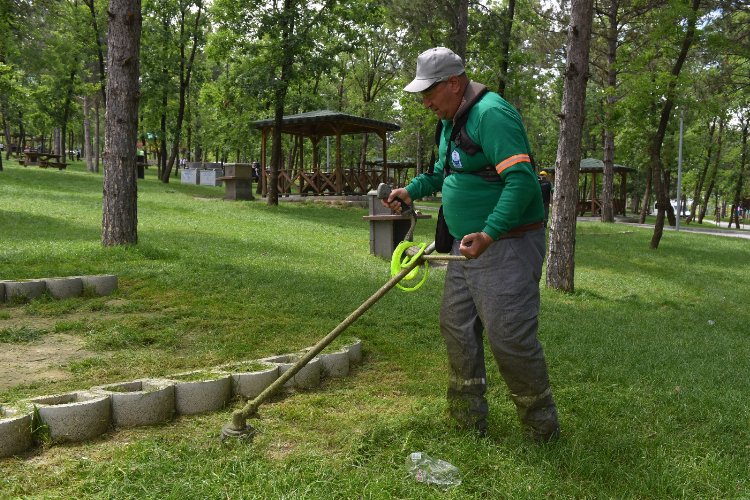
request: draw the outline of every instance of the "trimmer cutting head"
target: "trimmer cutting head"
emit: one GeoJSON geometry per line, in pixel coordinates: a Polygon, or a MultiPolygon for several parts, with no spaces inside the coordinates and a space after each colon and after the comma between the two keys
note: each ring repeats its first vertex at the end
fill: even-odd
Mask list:
{"type": "Polygon", "coordinates": [[[222,428],[221,435],[221,440],[224,441],[230,439],[236,439],[248,441],[251,441],[257,432],[255,428],[249,424],[245,424],[244,428],[236,429],[233,423],[228,423],[222,428]]]}

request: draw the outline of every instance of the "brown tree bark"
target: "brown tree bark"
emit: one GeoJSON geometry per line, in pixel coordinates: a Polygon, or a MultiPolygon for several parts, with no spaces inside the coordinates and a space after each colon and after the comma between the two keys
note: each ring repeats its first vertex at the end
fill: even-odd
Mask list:
{"type": "Polygon", "coordinates": [[[650,244],[650,249],[657,249],[663,233],[665,214],[669,204],[668,193],[668,186],[664,186],[661,179],[663,166],[661,155],[661,150],[674,103],[674,93],[678,78],[694,38],[697,18],[697,12],[700,5],[700,0],[692,0],[691,12],[687,21],[687,27],[680,51],[671,72],[672,78],[668,86],[664,103],[662,109],[658,127],[649,148],[649,154],[657,203],[657,213],[654,231],[650,244]]]}
{"type": "Polygon", "coordinates": [[[108,97],[106,108],[103,199],[102,245],[107,246],[137,243],[137,207],[136,154],[139,90],[139,66],[140,40],[142,21],[140,0],[110,0],[108,12],[109,20],[107,65],[109,72],[106,93],[108,97]]]}
{"type": "Polygon", "coordinates": [[[89,96],[84,95],[83,100],[83,111],[84,119],[83,123],[84,139],[84,154],[88,172],[94,172],[94,163],[92,142],[91,125],[90,114],[91,116],[91,105],[89,96]]]}
{"type": "Polygon", "coordinates": [[[691,205],[690,213],[686,219],[686,225],[693,221],[692,220],[696,218],[696,211],[699,204],[700,195],[703,189],[703,185],[711,162],[713,145],[713,138],[717,119],[714,117],[709,126],[708,148],[706,154],[706,160],[703,169],[699,172],[694,191],[692,204],[691,205]]]}
{"type": "Polygon", "coordinates": [[[607,87],[609,91],[606,98],[603,161],[604,165],[603,172],[602,201],[601,222],[614,223],[613,195],[614,187],[614,160],[615,138],[613,126],[614,108],[616,101],[614,93],[617,86],[617,74],[616,65],[618,30],[618,14],[619,2],[615,0],[610,0],[609,9],[607,13],[607,87]]]}
{"type": "Polygon", "coordinates": [[[185,51],[185,45],[183,38],[185,27],[186,7],[181,11],[180,62],[179,78],[180,82],[178,111],[175,128],[175,135],[169,157],[161,174],[161,178],[162,182],[168,182],[173,167],[178,154],[181,140],[182,126],[185,114],[186,98],[187,90],[190,84],[191,76],[198,44],[198,31],[200,27],[201,16],[203,7],[202,1],[196,2],[197,8],[194,21],[192,41],[193,45],[189,57],[186,62],[185,51]]]}
{"type": "MultiPolygon", "coordinates": [[[[84,3],[89,7],[92,23],[92,27],[94,31],[97,48],[99,76],[99,78],[102,100],[103,104],[106,105],[106,81],[104,60],[102,44],[98,26],[97,17],[94,0],[84,0],[84,3]]],[[[98,162],[97,164],[97,172],[98,170],[98,162]]]]}
{"type": "Polygon", "coordinates": [[[715,186],[716,178],[720,163],[722,154],[725,120],[722,116],[719,120],[719,130],[717,140],[717,149],[713,165],[709,170],[704,181],[707,185],[703,197],[698,217],[698,223],[702,224],[704,218],[707,212],[707,205],[713,192],[715,186]]]}
{"type": "Polygon", "coordinates": [[[276,83],[274,125],[272,132],[271,165],[268,183],[267,200],[267,205],[278,205],[278,178],[282,160],[282,127],[286,95],[288,87],[289,78],[291,74],[295,53],[290,46],[294,43],[292,39],[295,27],[294,16],[291,11],[296,8],[296,0],[284,0],[284,22],[282,28],[281,44],[284,49],[281,62],[280,79],[276,83]]]}
{"type": "Polygon", "coordinates": [[[465,61],[466,57],[466,50],[468,39],[468,14],[469,0],[451,0],[447,5],[450,12],[450,16],[452,23],[452,28],[450,48],[465,61]]]}
{"type": "Polygon", "coordinates": [[[576,213],[578,198],[578,181],[585,102],[593,11],[593,0],[572,0],[570,24],[568,30],[567,62],[564,77],[564,88],[555,175],[556,185],[553,200],[553,212],[548,246],[546,283],[548,287],[570,292],[574,292],[574,264],[576,225],[576,213]]]}
{"type": "Polygon", "coordinates": [[[500,81],[498,87],[498,94],[504,97],[507,85],[510,53],[510,47],[515,10],[516,0],[508,0],[508,4],[503,21],[503,30],[501,43],[502,59],[500,74],[500,81]]]}
{"type": "Polygon", "coordinates": [[[733,200],[732,213],[730,220],[729,226],[730,228],[733,220],[736,225],[736,229],[740,229],[739,215],[737,213],[737,207],[740,206],[742,199],[742,189],[744,182],[744,174],[747,161],[747,153],[748,131],[750,123],[749,117],[741,117],[740,122],[742,126],[741,157],[740,169],[738,173],[735,185],[733,200]]]}

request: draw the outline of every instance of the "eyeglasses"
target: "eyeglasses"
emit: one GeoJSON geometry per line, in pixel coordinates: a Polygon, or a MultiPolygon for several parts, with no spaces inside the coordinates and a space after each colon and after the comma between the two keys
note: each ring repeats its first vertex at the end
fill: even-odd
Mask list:
{"type": "Polygon", "coordinates": [[[434,83],[426,89],[420,92],[420,93],[422,97],[430,97],[434,92],[439,85],[447,82],[447,80],[442,80],[434,83]]]}

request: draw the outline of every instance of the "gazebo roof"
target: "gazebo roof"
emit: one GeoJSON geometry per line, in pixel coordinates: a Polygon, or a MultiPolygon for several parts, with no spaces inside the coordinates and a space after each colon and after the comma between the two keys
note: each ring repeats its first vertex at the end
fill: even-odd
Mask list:
{"type": "MultiPolygon", "coordinates": [[[[579,171],[582,173],[601,173],[604,169],[604,162],[601,160],[593,158],[586,158],[581,160],[579,167],[579,171]]],[[[616,172],[634,172],[636,169],[622,165],[615,164],[613,171],[616,172]]],[[[555,167],[549,167],[542,170],[554,172],[555,171],[555,167]]]]}
{"type": "MultiPolygon", "coordinates": [[[[347,114],[328,110],[320,110],[298,114],[285,116],[282,120],[282,132],[287,134],[316,137],[343,135],[372,132],[377,133],[400,130],[400,126],[396,124],[347,114]]],[[[274,124],[274,119],[267,119],[254,122],[255,126],[261,129],[272,128],[274,124]]]]}

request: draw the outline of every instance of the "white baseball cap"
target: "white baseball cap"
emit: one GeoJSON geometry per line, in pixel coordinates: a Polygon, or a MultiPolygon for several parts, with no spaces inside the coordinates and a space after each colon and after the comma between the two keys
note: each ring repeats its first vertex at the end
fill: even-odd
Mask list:
{"type": "Polygon", "coordinates": [[[443,47],[435,47],[425,51],[418,56],[417,61],[416,78],[403,89],[407,92],[416,93],[424,91],[434,84],[446,80],[451,76],[464,74],[465,70],[462,59],[450,49],[443,47]]]}

